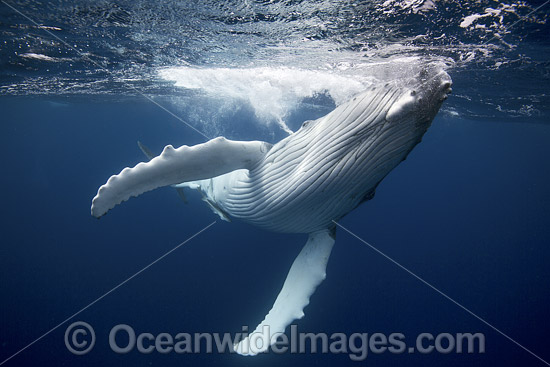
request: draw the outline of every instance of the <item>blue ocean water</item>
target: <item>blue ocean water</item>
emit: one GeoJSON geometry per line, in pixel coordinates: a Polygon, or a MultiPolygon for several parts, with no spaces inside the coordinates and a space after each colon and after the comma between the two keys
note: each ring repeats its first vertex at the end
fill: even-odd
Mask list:
{"type": "Polygon", "coordinates": [[[303,1],[114,2],[8,1],[0,3],[0,92],[3,211],[1,216],[0,277],[0,363],[6,366],[114,365],[219,365],[240,366],[271,365],[542,366],[550,359],[548,348],[550,286],[550,164],[548,8],[544,2],[482,2],[424,1],[347,2],[303,1]],[[270,233],[239,222],[224,223],[191,191],[186,205],[172,189],[160,189],[128,201],[98,221],[89,214],[91,199],[110,175],[145,159],[135,142],[141,141],[158,153],[166,145],[199,144],[205,139],[187,124],[211,136],[278,141],[308,119],[317,118],[373,82],[405,80],[411,67],[428,61],[443,66],[454,80],[453,90],[422,142],[378,187],[375,197],[344,217],[341,224],[530,351],[536,357],[343,230],[338,230],[336,243],[327,268],[327,278],[312,297],[304,318],[294,323],[302,333],[403,333],[409,345],[420,333],[484,333],[485,353],[369,353],[364,361],[352,361],[346,353],[265,354],[251,358],[227,353],[115,353],[109,345],[109,331],[117,324],[131,325],[137,333],[238,333],[244,324],[253,329],[265,316],[307,236],[270,233]],[[83,320],[95,328],[95,348],[85,355],[73,355],[63,342],[68,325],[83,320]],[[214,221],[213,226],[69,320],[62,322],[214,221]]]}

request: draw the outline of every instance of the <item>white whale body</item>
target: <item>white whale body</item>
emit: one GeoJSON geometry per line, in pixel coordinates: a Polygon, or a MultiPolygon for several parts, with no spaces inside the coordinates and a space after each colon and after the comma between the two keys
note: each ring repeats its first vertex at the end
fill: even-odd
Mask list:
{"type": "Polygon", "coordinates": [[[183,146],[176,149],[168,145],[159,156],[114,175],[100,188],[92,203],[91,214],[98,218],[116,205],[132,197],[162,186],[197,189],[203,194],[203,198],[222,219],[236,218],[271,231],[309,234],[308,241],[294,262],[279,294],[267,316],[250,335],[235,346],[237,352],[244,355],[254,355],[268,350],[270,346],[293,320],[301,318],[312,294],[325,277],[326,265],[335,240],[335,227],[334,223],[365,201],[373,197],[376,187],[385,176],[405,158],[415,145],[419,143],[451,89],[451,79],[445,71],[432,66],[423,68],[407,82],[373,86],[319,119],[305,122],[298,131],[273,145],[258,141],[233,141],[220,137],[192,147],[183,146]]]}

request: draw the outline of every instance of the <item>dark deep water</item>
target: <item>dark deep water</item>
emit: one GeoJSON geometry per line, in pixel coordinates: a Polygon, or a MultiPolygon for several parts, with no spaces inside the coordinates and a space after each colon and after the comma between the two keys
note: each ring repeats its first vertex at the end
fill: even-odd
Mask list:
{"type": "MultiPolygon", "coordinates": [[[[38,30],[20,26],[25,23],[1,4],[3,41],[0,105],[0,153],[3,158],[0,263],[0,363],[212,222],[216,224],[5,363],[4,366],[185,366],[311,366],[357,365],[380,366],[540,366],[544,363],[341,229],[328,265],[327,278],[315,292],[302,320],[295,322],[300,332],[329,333],[404,333],[408,347],[420,333],[484,333],[485,353],[369,353],[365,361],[353,362],[347,354],[273,354],[247,357],[226,353],[115,353],[109,346],[109,332],[116,324],[130,324],[137,333],[238,333],[244,324],[253,329],[270,308],[292,262],[306,240],[306,236],[269,233],[236,221],[228,223],[219,220],[193,191],[186,205],[171,188],[159,189],[125,203],[99,221],[90,215],[89,206],[98,188],[111,175],[144,159],[135,142],[142,141],[158,153],[165,145],[200,144],[203,138],[144,98],[137,96],[118,79],[143,78],[145,94],[209,134],[234,138],[276,141],[285,136],[276,120],[289,108],[284,122],[295,131],[303,120],[320,116],[333,109],[334,101],[315,85],[304,93],[288,86],[318,80],[330,84],[333,100],[353,92],[355,87],[314,66],[308,60],[328,52],[322,42],[313,50],[277,51],[273,62],[276,75],[263,71],[234,76],[219,70],[198,88],[206,94],[190,94],[165,83],[193,79],[195,75],[165,77],[148,85],[148,77],[177,64],[184,52],[183,72],[190,67],[269,67],[270,48],[254,37],[249,53],[259,52],[261,60],[251,66],[244,55],[222,62],[232,52],[230,40],[209,54],[209,38],[225,33],[211,27],[203,39],[195,34],[186,44],[165,41],[174,19],[162,21],[149,14],[157,28],[155,41],[167,46],[163,49],[143,38],[150,18],[130,21],[115,11],[105,14],[106,1],[82,17],[83,1],[78,22],[65,29],[66,18],[44,11],[44,24],[61,27],[71,41],[81,41],[84,27],[89,27],[89,48],[95,47],[95,57],[130,62],[116,66],[105,63],[116,81],[94,72],[85,73],[86,65],[77,56],[34,49],[19,51],[77,60],[69,66],[63,59],[44,66],[37,58],[13,56],[10,47],[36,47],[38,30]],[[275,91],[293,90],[288,100],[267,89],[272,105],[264,106],[253,98],[264,90],[227,91],[227,85],[258,84],[257,73],[273,79],[289,62],[302,70],[317,70],[320,76],[290,72],[289,80],[280,78],[275,91]],[[71,355],[64,343],[64,332],[73,321],[84,321],[93,326],[97,338],[93,350],[84,356],[71,355]],[[128,54],[112,56],[107,43],[93,44],[104,30],[111,45],[123,47],[128,54]],[[116,24],[90,26],[94,17],[116,24]],[[217,87],[224,89],[217,100],[209,94],[217,87]],[[130,56],[135,41],[144,47],[130,56]],[[157,52],[152,62],[145,56],[157,52]]],[[[550,140],[548,74],[546,9],[538,19],[510,33],[508,41],[523,40],[510,50],[493,49],[488,56],[479,50],[490,37],[484,35],[472,50],[455,50],[459,26],[444,28],[450,40],[444,53],[434,54],[438,42],[430,45],[430,56],[446,64],[454,81],[453,92],[421,143],[380,185],[374,198],[343,218],[341,224],[545,360],[549,362],[550,256],[550,140]],[[460,52],[486,56],[481,61],[464,65],[460,52]],[[496,62],[509,63],[508,69],[493,68],[496,62]]],[[[293,20],[237,17],[248,10],[227,2],[213,12],[227,14],[227,7],[235,6],[234,18],[216,19],[216,26],[237,28],[234,48],[242,47],[248,34],[266,40],[276,32],[291,44],[305,34],[315,42],[345,40],[340,56],[348,61],[371,47],[392,65],[393,59],[360,35],[341,34],[349,24],[329,23],[324,12],[315,15],[331,26],[315,35],[310,28],[291,28],[304,19],[289,11],[293,20]],[[363,49],[348,40],[355,35],[363,49]],[[273,26],[271,33],[260,27],[273,26]]],[[[402,1],[399,14],[358,20],[385,22],[393,37],[415,34],[414,16],[405,5],[427,3],[402,1]],[[401,21],[408,29],[389,29],[401,21]]],[[[486,2],[478,9],[466,6],[455,23],[498,3],[486,2]]],[[[361,74],[361,68],[335,67],[337,77],[361,74]]],[[[40,3],[31,1],[26,10],[40,17],[40,3]]],[[[194,29],[192,12],[181,28],[194,29]]],[[[368,69],[382,80],[387,70],[368,69]]],[[[284,2],[306,9],[309,2],[284,2]]],[[[444,26],[444,16],[439,13],[434,23],[444,26]]],[[[523,16],[541,3],[519,11],[523,16]]],[[[428,47],[411,42],[408,47],[428,47]]],[[[449,2],[452,11],[460,3],[449,2]]],[[[476,34],[458,40],[471,41],[476,34]]],[[[131,6],[121,1],[118,9],[131,6]]]]}
{"type": "MultiPolygon", "coordinates": [[[[150,104],[141,102],[55,105],[43,98],[3,98],[1,107],[5,118],[0,136],[4,162],[2,232],[2,357],[8,356],[217,218],[195,195],[186,206],[171,189],[158,190],[128,202],[99,221],[88,215],[90,199],[110,172],[141,159],[135,140],[145,140],[153,147],[184,141],[188,133],[183,126],[170,122],[150,104]]],[[[353,212],[341,222],[381,250],[544,358],[548,358],[549,251],[550,169],[548,165],[550,130],[548,126],[524,123],[483,123],[439,117],[415,151],[383,181],[374,199],[353,212]]],[[[84,356],[72,356],[63,344],[64,325],[8,363],[15,365],[180,365],[190,364],[267,365],[315,365],[356,364],[343,355],[266,355],[250,358],[233,355],[117,354],[109,349],[108,333],[115,324],[127,323],[140,332],[238,332],[243,324],[261,321],[306,236],[268,233],[238,222],[219,223],[75,318],[89,322],[97,333],[95,350],[84,356]]],[[[422,332],[483,332],[486,337],[486,354],[370,355],[363,364],[424,365],[537,365],[537,360],[352,237],[340,230],[328,268],[328,276],[306,309],[306,317],[297,323],[301,331],[334,333],[375,332],[400,332],[412,338],[422,332]]]]}

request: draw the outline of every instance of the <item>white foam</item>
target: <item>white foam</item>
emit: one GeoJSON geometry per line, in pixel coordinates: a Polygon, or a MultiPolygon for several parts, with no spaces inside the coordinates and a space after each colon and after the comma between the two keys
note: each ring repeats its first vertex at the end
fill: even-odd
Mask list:
{"type": "Polygon", "coordinates": [[[469,27],[473,22],[480,18],[488,16],[490,14],[479,15],[481,14],[471,14],[473,15],[466,16],[462,21],[460,24],[460,27],[465,28],[469,27]]]}
{"type": "Polygon", "coordinates": [[[313,71],[283,67],[233,68],[197,68],[183,66],[163,69],[159,71],[160,77],[166,80],[175,82],[176,86],[188,89],[200,90],[212,97],[226,101],[232,101],[238,103],[247,102],[253,108],[256,116],[266,124],[274,122],[280,125],[285,131],[290,131],[284,121],[289,112],[295,109],[303,99],[326,93],[332,98],[337,105],[346,101],[354,95],[362,91],[368,83],[367,79],[361,80],[356,77],[340,75],[339,70],[313,71]]]}
{"type": "Polygon", "coordinates": [[[22,53],[24,54],[19,54],[18,56],[29,59],[33,59],[37,60],[54,62],[60,60],[46,55],[33,53],[22,53]]]}
{"type": "Polygon", "coordinates": [[[405,11],[411,12],[415,14],[425,12],[431,11],[436,9],[436,4],[431,0],[387,0],[379,6],[385,14],[394,14],[405,11]]]}
{"type": "MultiPolygon", "coordinates": [[[[496,29],[506,30],[504,19],[504,13],[508,13],[517,14],[517,4],[507,5],[509,4],[499,4],[499,8],[495,9],[489,7],[484,10],[486,11],[482,14],[477,13],[469,15],[463,18],[460,24],[460,27],[467,28],[477,21],[482,18],[490,17],[493,22],[491,25],[492,28],[498,28],[496,29]]],[[[482,28],[483,29],[488,28],[484,25],[480,25],[476,24],[474,28],[478,29],[482,28]]]]}

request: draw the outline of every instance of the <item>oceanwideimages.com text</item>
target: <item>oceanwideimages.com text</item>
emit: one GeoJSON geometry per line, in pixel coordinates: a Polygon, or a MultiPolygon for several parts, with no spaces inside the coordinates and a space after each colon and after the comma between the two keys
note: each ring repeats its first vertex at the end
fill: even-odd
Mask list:
{"type": "MultiPolygon", "coordinates": [[[[334,333],[330,334],[324,333],[299,332],[297,325],[291,325],[288,333],[275,335],[270,337],[269,326],[265,326],[262,330],[249,334],[246,326],[242,326],[242,332],[234,333],[190,333],[182,332],[176,333],[139,331],[126,324],[118,324],[111,328],[106,338],[111,350],[117,354],[136,353],[184,354],[199,353],[235,353],[234,346],[244,338],[249,337],[248,349],[243,351],[246,354],[258,354],[265,350],[264,343],[270,343],[268,352],[278,354],[290,353],[295,354],[317,353],[328,354],[347,354],[352,361],[363,361],[371,354],[389,353],[394,354],[417,353],[422,354],[439,353],[443,354],[458,353],[485,353],[485,337],[483,333],[442,333],[434,334],[427,332],[421,333],[410,339],[398,332],[387,334],[377,332],[373,333],[334,333]]],[[[72,353],[80,355],[90,352],[96,343],[95,332],[90,324],[80,321],[70,325],[65,331],[65,344],[72,353]]]]}

